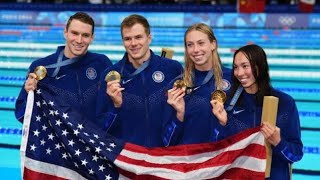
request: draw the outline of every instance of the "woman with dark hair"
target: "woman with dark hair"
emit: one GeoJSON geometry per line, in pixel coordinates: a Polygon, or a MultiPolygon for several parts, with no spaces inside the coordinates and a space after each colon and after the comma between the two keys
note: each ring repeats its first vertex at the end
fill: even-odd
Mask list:
{"type": "Polygon", "coordinates": [[[302,159],[303,153],[303,145],[301,139],[300,121],[298,111],[294,100],[291,96],[273,88],[270,82],[269,69],[267,61],[267,57],[264,51],[260,46],[254,45],[248,45],[242,47],[235,52],[233,59],[232,87],[231,95],[229,98],[230,104],[225,110],[223,105],[216,100],[212,100],[213,112],[225,128],[224,135],[229,136],[235,134],[245,129],[255,127],[261,125],[261,120],[263,100],[264,96],[274,96],[279,99],[278,110],[276,121],[276,126],[273,126],[268,123],[262,123],[261,132],[270,144],[273,152],[271,168],[270,179],[290,179],[290,168],[291,164],[302,159]]]}

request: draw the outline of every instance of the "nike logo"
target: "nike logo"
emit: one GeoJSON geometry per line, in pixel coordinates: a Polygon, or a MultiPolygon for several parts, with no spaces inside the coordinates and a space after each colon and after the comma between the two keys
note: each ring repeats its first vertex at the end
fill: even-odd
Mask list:
{"type": "Polygon", "coordinates": [[[235,110],[234,109],[233,114],[237,114],[242,112],[243,111],[245,110],[243,109],[237,111],[235,110]]]}
{"type": "Polygon", "coordinates": [[[56,76],[55,79],[58,80],[67,75],[62,75],[60,76],[56,76]]]}
{"type": "Polygon", "coordinates": [[[133,79],[128,79],[130,80],[124,80],[123,79],[122,84],[125,84],[131,81],[133,79]]]}

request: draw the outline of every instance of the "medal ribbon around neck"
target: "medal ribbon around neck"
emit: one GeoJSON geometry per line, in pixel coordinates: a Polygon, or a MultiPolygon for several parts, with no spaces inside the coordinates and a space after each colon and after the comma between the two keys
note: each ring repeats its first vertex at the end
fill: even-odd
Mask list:
{"type": "Polygon", "coordinates": [[[62,50],[59,55],[57,62],[58,63],[56,63],[49,65],[45,66],[45,68],[55,68],[54,72],[52,73],[51,77],[55,77],[58,73],[60,69],[60,67],[66,66],[67,65],[72,64],[76,62],[80,59],[80,57],[76,57],[64,60],[65,61],[62,61],[64,53],[64,50],[62,50]]]}
{"type": "MultiPolygon", "coordinates": [[[[148,67],[150,63],[150,59],[151,57],[146,61],[137,69],[131,74],[128,77],[128,79],[124,80],[126,78],[122,78],[123,80],[122,79],[122,84],[126,84],[131,81],[134,77],[134,76],[138,74],[148,67]]],[[[123,62],[120,73],[122,77],[124,67],[124,63],[123,62]]]]}
{"type": "Polygon", "coordinates": [[[209,71],[208,72],[200,85],[192,87],[187,87],[186,89],[188,90],[186,90],[188,94],[189,94],[198,89],[203,85],[209,82],[209,80],[213,77],[213,73],[214,74],[212,69],[209,71]]]}

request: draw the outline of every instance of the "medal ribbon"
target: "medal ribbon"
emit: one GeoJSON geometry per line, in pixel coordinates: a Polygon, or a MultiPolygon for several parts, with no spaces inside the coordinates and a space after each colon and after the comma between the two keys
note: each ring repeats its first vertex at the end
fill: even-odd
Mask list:
{"type": "Polygon", "coordinates": [[[243,86],[241,85],[240,84],[236,91],[229,105],[226,109],[226,111],[231,111],[236,103],[243,90],[243,86]]]}
{"type": "Polygon", "coordinates": [[[189,93],[190,93],[198,89],[203,85],[207,83],[213,76],[213,73],[214,75],[212,68],[207,74],[206,76],[200,85],[192,87],[188,87],[186,88],[189,93]]]}
{"type": "MultiPolygon", "coordinates": [[[[138,74],[148,67],[150,63],[150,59],[151,57],[146,61],[137,69],[131,74],[129,75],[129,79],[125,80],[122,80],[122,84],[125,84],[131,81],[134,77],[134,76],[138,74]]],[[[121,68],[121,77],[123,72],[124,67],[124,63],[121,68]]]]}
{"type": "Polygon", "coordinates": [[[57,62],[57,63],[45,66],[45,68],[55,68],[55,69],[52,75],[51,76],[51,77],[55,77],[58,73],[60,69],[60,67],[75,63],[77,61],[81,58],[80,57],[76,57],[64,60],[65,61],[62,61],[63,57],[63,55],[64,51],[62,50],[59,55],[57,62]]]}

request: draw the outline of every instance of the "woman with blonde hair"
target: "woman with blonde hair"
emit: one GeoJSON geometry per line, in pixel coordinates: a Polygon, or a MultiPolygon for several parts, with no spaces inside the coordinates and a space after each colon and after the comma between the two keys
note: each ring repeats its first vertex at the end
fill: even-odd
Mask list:
{"type": "Polygon", "coordinates": [[[203,23],[198,23],[189,27],[185,33],[184,37],[185,53],[185,67],[183,75],[176,78],[170,87],[174,86],[168,92],[168,97],[167,101],[172,109],[171,114],[166,112],[168,116],[166,125],[164,128],[163,141],[166,146],[180,144],[200,143],[217,141],[221,137],[218,138],[220,125],[218,121],[212,112],[212,107],[210,103],[211,97],[211,93],[217,90],[227,92],[230,88],[230,84],[231,70],[227,68],[223,67],[218,52],[218,46],[217,41],[211,28],[207,25],[203,23]]]}

